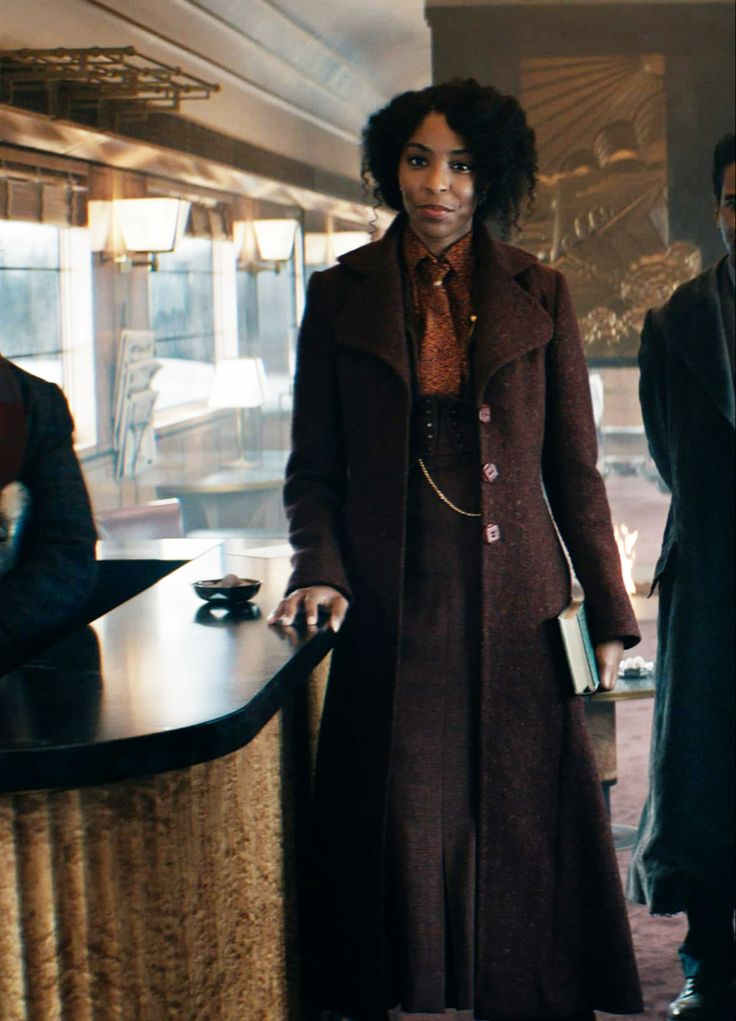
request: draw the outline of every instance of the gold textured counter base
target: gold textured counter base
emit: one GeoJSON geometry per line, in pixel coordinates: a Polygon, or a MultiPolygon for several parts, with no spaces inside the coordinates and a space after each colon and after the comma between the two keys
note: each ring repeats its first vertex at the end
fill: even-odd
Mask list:
{"type": "Polygon", "coordinates": [[[294,978],[286,973],[288,930],[283,852],[281,724],[280,713],[242,750],[213,761],[143,779],[81,789],[0,795],[0,1021],[281,1021],[289,1018],[294,978]]]}

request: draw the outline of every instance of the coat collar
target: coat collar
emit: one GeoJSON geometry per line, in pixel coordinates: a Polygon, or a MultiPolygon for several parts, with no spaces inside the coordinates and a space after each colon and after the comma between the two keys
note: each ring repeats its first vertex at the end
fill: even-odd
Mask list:
{"type": "Polygon", "coordinates": [[[736,428],[736,399],[724,325],[720,302],[718,276],[723,259],[677,291],[663,311],[666,315],[666,327],[671,346],[704,388],[708,395],[732,426],[736,428]]]}
{"type": "MultiPolygon", "coordinates": [[[[477,405],[481,403],[487,382],[502,366],[548,341],[553,331],[552,320],[538,302],[515,279],[537,261],[534,256],[514,247],[492,240],[483,226],[476,226],[474,240],[476,270],[472,309],[478,317],[474,333],[472,357],[473,394],[477,405]]],[[[382,239],[342,256],[339,263],[355,275],[357,286],[353,287],[342,309],[337,332],[339,342],[375,355],[390,365],[410,390],[411,378],[404,314],[404,298],[399,249],[406,216],[400,213],[382,239]]]]}
{"type": "Polygon", "coordinates": [[[16,371],[10,363],[0,355],[0,490],[17,477],[22,465],[25,449],[25,413],[20,390],[16,376],[16,371]]]}
{"type": "Polygon", "coordinates": [[[520,275],[537,262],[536,258],[523,250],[492,240],[484,228],[478,228],[475,237],[476,274],[473,298],[473,306],[477,319],[473,340],[472,365],[472,385],[476,405],[481,405],[487,382],[501,367],[538,347],[544,346],[553,335],[553,320],[540,304],[517,280],[520,275]]]}
{"type": "Polygon", "coordinates": [[[407,391],[411,390],[411,373],[405,327],[403,283],[399,259],[399,250],[403,227],[404,217],[400,215],[393,222],[383,238],[346,254],[337,261],[352,274],[354,284],[350,287],[336,324],[336,334],[338,342],[373,355],[388,364],[404,382],[407,391]]]}

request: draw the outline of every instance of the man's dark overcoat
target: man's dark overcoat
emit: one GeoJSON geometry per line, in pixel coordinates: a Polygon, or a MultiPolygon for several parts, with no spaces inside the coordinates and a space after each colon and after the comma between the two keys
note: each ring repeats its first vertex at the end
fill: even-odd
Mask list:
{"type": "Polygon", "coordinates": [[[73,445],[73,424],[65,396],[58,386],[29,373],[0,356],[0,390],[9,406],[16,405],[20,413],[7,420],[14,434],[0,437],[3,446],[1,464],[9,467],[0,481],[0,488],[14,480],[25,485],[31,504],[23,531],[18,562],[0,578],[0,676],[49,640],[56,632],[74,618],[89,597],[96,578],[95,546],[96,534],[89,498],[73,445]],[[11,467],[9,453],[12,446],[15,462],[11,467]]]}
{"type": "MultiPolygon", "coordinates": [[[[563,277],[521,250],[491,241],[484,229],[476,227],[474,309],[478,317],[470,360],[480,442],[478,479],[483,515],[477,531],[483,590],[477,880],[476,1013],[504,1021],[559,1017],[594,1006],[614,1013],[642,1009],[620,885],[579,698],[572,696],[554,620],[570,597],[570,575],[544,496],[542,483],[586,594],[594,641],[621,636],[632,645],[638,630],[622,582],[603,484],[598,474],[588,375],[563,277]],[[482,464],[493,462],[499,474],[492,483],[482,482],[482,464]],[[484,544],[482,527],[497,524],[501,539],[484,544]]],[[[399,641],[412,397],[400,259],[401,216],[383,240],[342,257],[339,266],[312,277],[299,344],[291,456],[284,495],[295,553],[290,589],[322,583],[334,586],[351,597],[351,607],[334,652],[320,735],[315,800],[316,849],[310,887],[316,924],[307,943],[322,952],[309,977],[315,1002],[350,1016],[382,1018],[394,999],[386,934],[384,874],[384,835],[399,641]]]]}
{"type": "Polygon", "coordinates": [[[687,890],[692,881],[712,891],[720,902],[733,897],[734,829],[734,384],[718,292],[718,273],[726,270],[721,263],[678,289],[667,304],[647,316],[640,350],[642,408],[651,454],[672,495],[661,555],[655,572],[660,588],[656,693],[650,765],[650,791],[642,815],[628,881],[628,894],[660,915],[686,910],[687,890]]]}

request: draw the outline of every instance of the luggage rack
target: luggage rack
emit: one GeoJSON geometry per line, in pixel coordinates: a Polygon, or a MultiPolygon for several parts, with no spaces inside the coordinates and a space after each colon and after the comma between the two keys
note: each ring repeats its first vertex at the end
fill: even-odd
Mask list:
{"type": "Polygon", "coordinates": [[[178,111],[183,100],[206,100],[220,87],[189,74],[178,67],[165,64],[137,52],[133,46],[112,48],[96,47],[77,49],[72,48],[0,50],[0,101],[57,118],[68,119],[100,127],[117,128],[122,120],[144,120],[151,112],[178,111]]]}

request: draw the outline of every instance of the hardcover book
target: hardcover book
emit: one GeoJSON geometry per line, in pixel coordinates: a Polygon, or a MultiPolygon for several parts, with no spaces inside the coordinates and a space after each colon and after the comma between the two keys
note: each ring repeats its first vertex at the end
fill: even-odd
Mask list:
{"type": "Polygon", "coordinates": [[[575,693],[583,695],[597,692],[599,684],[599,678],[596,659],[585,616],[584,601],[580,599],[573,599],[570,604],[557,616],[575,693]]]}

